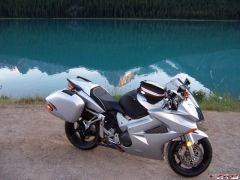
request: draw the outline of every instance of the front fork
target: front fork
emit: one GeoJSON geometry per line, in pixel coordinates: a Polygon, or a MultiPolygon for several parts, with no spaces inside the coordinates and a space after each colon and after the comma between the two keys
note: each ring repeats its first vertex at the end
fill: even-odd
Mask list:
{"type": "Polygon", "coordinates": [[[183,152],[181,152],[181,153],[183,156],[186,150],[186,148],[188,148],[191,158],[194,159],[195,157],[194,150],[193,152],[193,147],[194,143],[195,143],[204,138],[208,138],[208,135],[202,131],[198,129],[193,129],[192,131],[185,134],[180,137],[179,137],[175,139],[172,140],[175,141],[181,141],[186,143],[186,147],[185,145],[184,148],[183,152]]]}
{"type": "Polygon", "coordinates": [[[185,138],[186,145],[190,153],[192,159],[195,159],[195,155],[193,150],[193,146],[196,141],[194,139],[192,135],[192,133],[188,133],[184,135],[184,140],[185,138]]]}

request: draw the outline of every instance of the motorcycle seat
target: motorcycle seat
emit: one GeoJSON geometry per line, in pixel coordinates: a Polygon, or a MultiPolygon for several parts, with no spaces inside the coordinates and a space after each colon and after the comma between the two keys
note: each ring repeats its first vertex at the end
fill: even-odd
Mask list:
{"type": "Polygon", "coordinates": [[[90,97],[95,100],[96,103],[102,108],[106,111],[110,111],[114,110],[123,114],[124,114],[124,112],[120,105],[118,101],[113,98],[105,89],[99,86],[93,88],[90,93],[90,97]]]}

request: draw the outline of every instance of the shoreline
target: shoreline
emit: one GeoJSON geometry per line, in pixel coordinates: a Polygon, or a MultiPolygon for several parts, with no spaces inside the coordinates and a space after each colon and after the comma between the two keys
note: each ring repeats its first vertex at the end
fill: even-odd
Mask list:
{"type": "Polygon", "coordinates": [[[0,18],[0,20],[106,20],[125,21],[177,21],[188,22],[186,21],[193,22],[240,22],[240,20],[232,19],[197,19],[177,19],[159,18],[0,18]]]}
{"type": "MultiPolygon", "coordinates": [[[[216,96],[218,95],[210,96],[206,96],[200,93],[194,96],[199,104],[200,108],[204,111],[208,111],[227,112],[240,112],[240,100],[236,100],[226,96],[216,96]]],[[[13,107],[18,106],[26,106],[45,105],[46,104],[45,97],[38,96],[32,97],[26,97],[16,98],[5,96],[0,96],[0,107],[11,106],[13,107]]],[[[121,97],[121,95],[113,95],[113,99],[119,100],[121,97]]]]}

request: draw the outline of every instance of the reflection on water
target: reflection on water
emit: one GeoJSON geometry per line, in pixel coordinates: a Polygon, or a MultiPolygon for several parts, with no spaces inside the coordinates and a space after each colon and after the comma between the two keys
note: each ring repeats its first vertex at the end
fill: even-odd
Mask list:
{"type": "Polygon", "coordinates": [[[65,87],[66,83],[65,78],[73,78],[78,75],[83,76],[105,87],[112,93],[123,93],[138,86],[140,81],[146,79],[159,82],[162,86],[172,78],[177,77],[183,78],[188,77],[192,80],[192,89],[200,89],[228,94],[238,97],[240,89],[240,78],[239,74],[240,68],[240,23],[214,22],[194,22],[172,21],[134,21],[90,20],[5,20],[0,22],[0,84],[2,88],[0,91],[0,95],[20,96],[39,95],[46,95],[54,90],[65,87]],[[135,77],[130,83],[123,87],[118,87],[120,77],[129,71],[135,72],[135,77]]]}
{"type": "MultiPolygon", "coordinates": [[[[128,71],[134,72],[134,77],[131,82],[125,85],[126,86],[119,87],[118,84],[111,84],[106,76],[102,73],[96,70],[89,70],[85,68],[76,68],[70,69],[64,72],[49,75],[45,72],[41,72],[38,68],[30,69],[24,74],[21,73],[17,67],[8,68],[4,68],[0,69],[0,73],[1,75],[0,80],[4,85],[1,91],[1,94],[12,96],[33,96],[40,95],[47,96],[50,92],[66,87],[66,78],[74,78],[79,75],[86,77],[94,82],[103,86],[109,91],[113,94],[121,94],[128,91],[138,87],[140,82],[143,80],[151,80],[157,82],[163,86],[169,81],[173,78],[178,77],[182,79],[189,78],[192,83],[191,88],[192,90],[196,90],[203,89],[206,93],[210,91],[200,83],[193,78],[186,74],[182,73],[176,74],[174,77],[168,74],[159,67],[155,65],[151,65],[145,69],[139,68],[130,70],[128,71]]],[[[110,76],[114,76],[116,72],[112,71],[106,73],[110,76]]],[[[168,63],[171,61],[167,60],[164,62],[168,63]]]]}

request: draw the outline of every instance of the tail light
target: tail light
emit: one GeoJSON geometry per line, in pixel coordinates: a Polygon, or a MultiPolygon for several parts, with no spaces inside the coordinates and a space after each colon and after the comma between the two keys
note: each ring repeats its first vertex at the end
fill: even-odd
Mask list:
{"type": "Polygon", "coordinates": [[[47,104],[47,108],[49,112],[53,111],[53,107],[49,104],[47,104]]]}
{"type": "Polygon", "coordinates": [[[52,112],[55,108],[56,110],[56,108],[53,104],[49,103],[48,102],[47,107],[48,112],[52,112]]]}
{"type": "Polygon", "coordinates": [[[68,82],[67,86],[67,90],[68,89],[74,92],[75,90],[76,92],[76,89],[73,85],[72,83],[68,82]]]}

